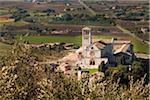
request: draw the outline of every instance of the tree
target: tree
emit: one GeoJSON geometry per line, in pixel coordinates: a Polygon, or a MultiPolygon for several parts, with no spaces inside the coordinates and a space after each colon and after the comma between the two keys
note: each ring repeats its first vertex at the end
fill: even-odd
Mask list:
{"type": "Polygon", "coordinates": [[[101,72],[105,72],[106,68],[105,66],[105,62],[103,61],[102,61],[98,68],[98,71],[101,72]]]}
{"type": "Polygon", "coordinates": [[[65,21],[69,21],[73,19],[71,15],[69,14],[65,14],[63,17],[64,22],[65,21]]]}

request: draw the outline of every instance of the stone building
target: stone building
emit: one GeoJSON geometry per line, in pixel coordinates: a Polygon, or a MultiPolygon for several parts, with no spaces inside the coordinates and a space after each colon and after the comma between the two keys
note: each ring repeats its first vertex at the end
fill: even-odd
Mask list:
{"type": "Polygon", "coordinates": [[[86,27],[82,29],[82,48],[78,53],[78,58],[77,65],[81,67],[82,68],[98,68],[101,64],[105,64],[105,66],[115,66],[115,65],[120,63],[120,61],[124,60],[125,63],[123,64],[131,64],[133,59],[132,59],[134,54],[133,51],[132,46],[130,41],[120,41],[112,39],[111,41],[99,41],[93,42],[92,37],[91,29],[87,27],[86,27]]]}
{"type": "MultiPolygon", "coordinates": [[[[105,72],[108,67],[112,67],[117,66],[117,64],[129,65],[132,64],[134,57],[133,47],[131,43],[131,41],[121,40],[112,39],[106,40],[103,39],[103,42],[102,40],[96,41],[93,39],[92,38],[92,32],[90,28],[86,27],[82,29],[82,45],[78,50],[71,52],[66,56],[59,60],[60,64],[61,62],[60,69],[66,74],[71,74],[71,72],[73,68],[88,69],[102,69],[99,71],[104,72],[105,72]]],[[[90,70],[78,70],[78,78],[80,81],[81,75],[84,73],[86,73],[90,70]]]]}

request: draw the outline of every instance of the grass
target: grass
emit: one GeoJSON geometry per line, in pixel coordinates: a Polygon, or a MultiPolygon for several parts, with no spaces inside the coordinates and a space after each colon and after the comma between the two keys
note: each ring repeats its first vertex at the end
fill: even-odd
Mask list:
{"type": "Polygon", "coordinates": [[[8,11],[9,10],[5,9],[0,8],[0,15],[4,15],[8,13],[8,11]]]}
{"type": "MultiPolygon", "coordinates": [[[[82,42],[81,36],[24,36],[23,35],[22,40],[27,41],[30,43],[45,43],[52,42],[50,43],[60,42],[69,43],[73,43],[79,45],[80,47],[82,42]]],[[[145,53],[149,53],[149,48],[148,44],[145,43],[131,37],[123,37],[119,36],[103,35],[97,35],[92,37],[97,40],[100,39],[112,39],[110,38],[115,37],[119,39],[126,39],[131,40],[133,45],[134,45],[134,51],[136,52],[145,53]]],[[[17,39],[21,38],[19,37],[21,36],[17,36],[17,39]]]]}
{"type": "Polygon", "coordinates": [[[144,41],[145,43],[150,44],[150,41],[146,40],[148,41],[144,41]]]}
{"type": "Polygon", "coordinates": [[[45,43],[52,42],[50,43],[60,42],[69,43],[73,43],[79,45],[81,45],[81,37],[79,36],[73,36],[75,37],[69,36],[22,36],[24,37],[17,36],[17,39],[21,39],[27,41],[31,43],[45,43]]]}
{"type": "Polygon", "coordinates": [[[12,30],[12,32],[21,33],[33,33],[37,31],[25,29],[20,29],[22,30],[16,29],[18,30],[12,30]]]}
{"type": "Polygon", "coordinates": [[[9,50],[11,46],[7,44],[5,44],[1,42],[0,43],[0,56],[5,55],[3,54],[7,54],[8,49],[9,50]]]}
{"type": "Polygon", "coordinates": [[[18,26],[23,26],[28,24],[29,23],[21,20],[20,21],[9,23],[9,25],[18,26]]]}
{"type": "Polygon", "coordinates": [[[90,74],[94,74],[92,73],[98,72],[98,69],[89,69],[85,68],[87,69],[82,69],[82,71],[89,71],[90,74]]]}
{"type": "Polygon", "coordinates": [[[0,42],[0,50],[4,49],[8,49],[10,46],[10,45],[0,42]]]}
{"type": "Polygon", "coordinates": [[[134,51],[137,52],[142,53],[140,52],[145,53],[150,53],[149,50],[149,45],[146,43],[140,41],[136,39],[132,38],[132,42],[134,46],[134,51]]]}
{"type": "MultiPolygon", "coordinates": [[[[17,39],[21,39],[25,41],[27,41],[31,43],[46,43],[51,42],[52,43],[59,42],[72,43],[77,44],[81,46],[82,41],[81,36],[21,36],[23,37],[17,36],[17,39]]],[[[106,39],[111,39],[111,37],[110,36],[106,37],[108,36],[94,36],[93,38],[99,39],[97,38],[106,39]]]]}
{"type": "Polygon", "coordinates": [[[99,23],[101,22],[91,21],[82,21],[78,20],[66,21],[57,21],[53,20],[49,23],[54,24],[66,24],[71,25],[69,24],[76,25],[97,25],[102,26],[100,25],[105,26],[111,26],[109,27],[114,26],[108,22],[103,22],[99,23]]]}
{"type": "Polygon", "coordinates": [[[23,26],[29,24],[29,23],[21,20],[21,21],[14,22],[16,21],[13,19],[3,20],[5,19],[1,20],[0,18],[0,24],[3,24],[15,26],[23,26]]]}
{"type": "Polygon", "coordinates": [[[23,20],[12,23],[13,25],[18,26],[23,26],[28,24],[28,22],[22,21],[23,20]]]}
{"type": "Polygon", "coordinates": [[[19,39],[27,41],[31,43],[46,43],[50,42],[53,43],[58,42],[73,43],[80,45],[81,45],[81,37],[79,36],[73,36],[75,37],[69,36],[25,36],[23,37],[17,36],[17,39],[21,38],[19,39]]]}

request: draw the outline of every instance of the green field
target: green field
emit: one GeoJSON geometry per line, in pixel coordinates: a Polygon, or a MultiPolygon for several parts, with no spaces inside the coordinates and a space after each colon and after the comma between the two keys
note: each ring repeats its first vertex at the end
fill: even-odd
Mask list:
{"type": "Polygon", "coordinates": [[[94,74],[94,73],[98,72],[98,69],[82,69],[82,71],[89,71],[90,74],[94,74]]]}
{"type": "Polygon", "coordinates": [[[1,22],[0,24],[10,25],[15,26],[24,26],[30,23],[24,21],[20,20],[21,21],[13,22],[15,21],[5,22],[1,22]]]}
{"type": "MultiPolygon", "coordinates": [[[[80,47],[82,42],[81,36],[22,36],[24,37],[17,36],[18,41],[20,39],[26,41],[28,41],[30,43],[45,43],[52,42],[50,43],[60,42],[69,43],[73,43],[79,45],[80,47]]],[[[136,52],[145,53],[149,53],[149,48],[148,44],[145,43],[137,40],[133,38],[129,37],[127,38],[132,41],[132,43],[134,46],[134,51],[136,52]]],[[[92,37],[95,39],[111,39],[112,37],[112,36],[106,35],[107,36],[103,35],[97,35],[92,37]]],[[[114,37],[119,38],[117,39],[121,39],[125,37],[113,36],[114,37]]]]}
{"type": "Polygon", "coordinates": [[[17,39],[20,39],[24,41],[28,41],[30,43],[45,43],[52,42],[50,43],[60,42],[69,43],[73,43],[79,45],[81,45],[81,37],[79,36],[71,37],[73,36],[25,36],[21,37],[17,36],[17,39]]]}
{"type": "Polygon", "coordinates": [[[0,9],[0,15],[4,15],[8,13],[8,10],[4,9],[0,9]]]}
{"type": "Polygon", "coordinates": [[[0,56],[7,54],[7,51],[10,50],[11,46],[3,43],[1,41],[0,43],[0,56]]]}

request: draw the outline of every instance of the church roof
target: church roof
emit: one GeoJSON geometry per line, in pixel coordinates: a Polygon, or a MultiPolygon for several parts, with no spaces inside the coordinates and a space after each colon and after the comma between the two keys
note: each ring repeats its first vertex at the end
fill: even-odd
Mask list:
{"type": "Polygon", "coordinates": [[[102,41],[96,41],[98,42],[94,42],[93,45],[97,47],[98,49],[102,49],[108,44],[102,41]]]}
{"type": "Polygon", "coordinates": [[[115,48],[117,46],[114,46],[114,55],[115,54],[122,52],[127,52],[129,47],[130,47],[130,44],[123,44],[121,47],[120,45],[118,49],[115,48]],[[115,51],[115,49],[116,49],[116,50],[115,51]]]}
{"type": "MultiPolygon", "coordinates": [[[[130,47],[131,43],[131,41],[119,40],[115,41],[113,43],[113,49],[115,55],[116,54],[122,52],[127,52],[129,47],[130,47]]],[[[101,40],[99,41],[97,41],[92,44],[99,49],[104,49],[102,48],[106,47],[106,45],[112,44],[112,42],[110,41],[105,41],[105,42],[101,40]]]]}
{"type": "Polygon", "coordinates": [[[118,54],[122,53],[126,54],[130,56],[132,56],[132,53],[128,51],[131,45],[131,41],[118,41],[114,43],[113,50],[115,55],[118,54]]]}
{"type": "Polygon", "coordinates": [[[88,27],[84,27],[84,28],[81,29],[83,30],[90,30],[92,29],[88,27]]]}

